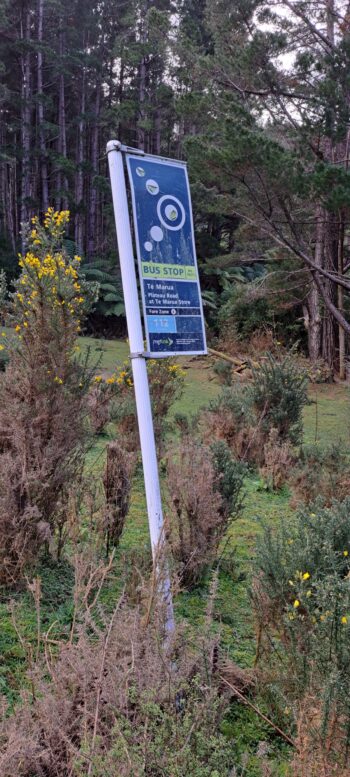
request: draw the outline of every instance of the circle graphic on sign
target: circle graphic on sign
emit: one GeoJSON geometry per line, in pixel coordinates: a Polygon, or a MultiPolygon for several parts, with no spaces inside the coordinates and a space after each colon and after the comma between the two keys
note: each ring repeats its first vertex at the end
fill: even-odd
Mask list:
{"type": "Polygon", "coordinates": [[[182,228],[186,220],[185,210],[179,199],[171,195],[164,195],[159,200],[157,206],[157,214],[163,226],[170,230],[176,231],[182,228]]]}
{"type": "Polygon", "coordinates": [[[159,187],[158,183],[154,180],[152,179],[148,179],[146,183],[146,188],[148,192],[152,195],[157,195],[159,192],[159,187]]]}
{"type": "Polygon", "coordinates": [[[146,251],[150,252],[152,250],[153,246],[151,242],[150,241],[146,241],[144,244],[144,247],[146,251]]]}
{"type": "Polygon", "coordinates": [[[144,177],[145,173],[145,169],[139,166],[136,169],[136,174],[140,177],[144,177]]]}
{"type": "Polygon", "coordinates": [[[156,242],[161,242],[159,241],[163,240],[164,234],[163,230],[159,227],[155,226],[151,228],[150,232],[151,236],[156,242]]]}

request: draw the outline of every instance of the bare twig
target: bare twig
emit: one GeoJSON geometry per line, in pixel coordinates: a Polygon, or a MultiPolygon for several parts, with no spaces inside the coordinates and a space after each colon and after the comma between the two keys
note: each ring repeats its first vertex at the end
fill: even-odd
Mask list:
{"type": "Polygon", "coordinates": [[[267,723],[286,741],[296,749],[296,743],[281,729],[266,716],[251,702],[234,686],[222,676],[219,675],[221,681],[225,683],[234,693],[262,719],[267,723]]]}

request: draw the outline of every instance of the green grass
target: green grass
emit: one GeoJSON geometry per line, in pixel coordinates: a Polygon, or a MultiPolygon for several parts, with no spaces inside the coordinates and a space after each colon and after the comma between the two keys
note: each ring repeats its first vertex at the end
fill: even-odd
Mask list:
{"type": "Polygon", "coordinates": [[[305,408],[304,415],[304,441],[309,444],[318,443],[322,446],[341,441],[350,447],[350,423],[349,408],[350,392],[349,388],[342,385],[332,384],[328,385],[311,386],[309,393],[311,404],[305,408]]]}
{"type": "MultiPolygon", "coordinates": [[[[219,386],[211,369],[212,363],[212,358],[178,358],[178,362],[184,369],[186,374],[184,392],[182,398],[175,403],[172,409],[172,414],[180,412],[188,414],[195,412],[203,405],[207,404],[219,391],[219,386]]],[[[97,339],[89,337],[80,337],[79,342],[82,355],[89,354],[89,363],[93,368],[96,364],[96,370],[105,373],[112,373],[119,366],[128,359],[129,349],[127,341],[97,339]]]]}
{"type": "Polygon", "coordinates": [[[80,337],[78,341],[83,355],[89,353],[89,364],[99,370],[113,372],[122,362],[128,358],[129,350],[127,342],[123,340],[112,340],[100,339],[89,337],[80,337]]]}

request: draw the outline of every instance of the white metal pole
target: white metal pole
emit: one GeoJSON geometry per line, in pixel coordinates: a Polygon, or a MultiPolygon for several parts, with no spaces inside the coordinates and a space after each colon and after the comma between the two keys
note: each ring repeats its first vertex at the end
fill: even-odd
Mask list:
{"type": "MultiPolygon", "coordinates": [[[[119,141],[113,140],[107,143],[107,149],[119,254],[131,359],[144,475],[147,507],[153,561],[159,553],[160,544],[164,541],[163,532],[163,517],[157,459],[149,387],[144,348],[135,266],[125,179],[122,146],[119,141]]],[[[174,618],[169,576],[167,570],[163,570],[162,592],[166,603],[168,633],[174,629],[174,618]]]]}

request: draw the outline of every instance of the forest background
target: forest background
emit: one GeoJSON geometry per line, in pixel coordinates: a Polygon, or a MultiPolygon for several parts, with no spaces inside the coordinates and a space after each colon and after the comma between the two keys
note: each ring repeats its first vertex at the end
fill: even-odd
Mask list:
{"type": "Polygon", "coordinates": [[[71,212],[69,251],[84,255],[86,278],[100,282],[100,299],[90,321],[91,331],[124,333],[123,301],[115,254],[115,237],[105,152],[105,144],[112,136],[150,153],[188,159],[194,204],[197,247],[207,321],[213,336],[228,340],[233,331],[248,338],[255,329],[267,325],[286,346],[297,341],[314,362],[322,361],[344,379],[346,370],[346,334],[350,333],[349,312],[350,269],[349,208],[350,4],[344,0],[306,0],[302,2],[247,0],[155,0],[69,0],[1,0],[0,7],[0,263],[10,281],[18,273],[16,254],[21,248],[21,223],[47,210],[48,204],[71,212]]]}

